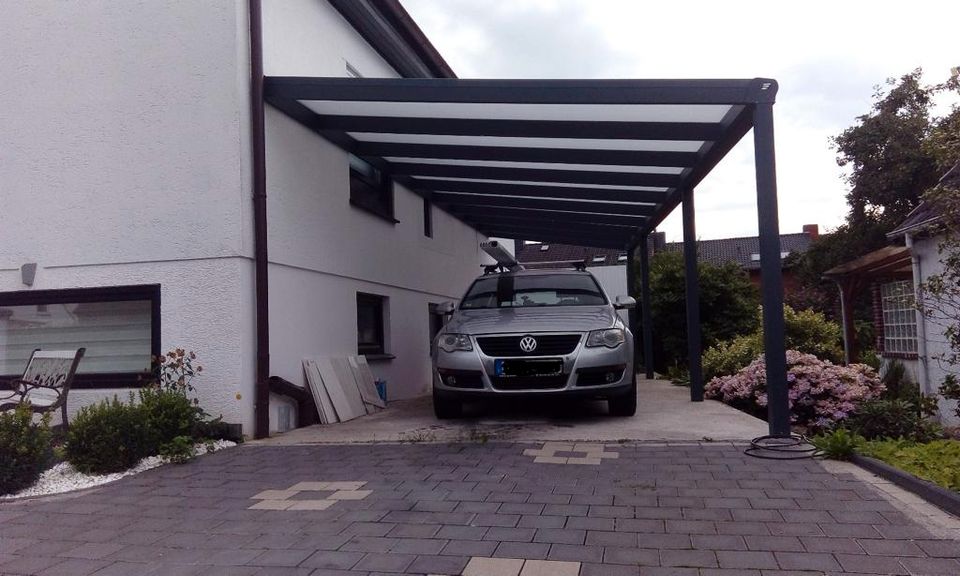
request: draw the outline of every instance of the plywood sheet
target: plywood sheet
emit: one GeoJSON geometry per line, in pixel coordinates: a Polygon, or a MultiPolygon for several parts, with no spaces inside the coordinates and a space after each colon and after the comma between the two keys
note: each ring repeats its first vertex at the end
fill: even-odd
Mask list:
{"type": "MultiPolygon", "coordinates": [[[[337,379],[350,408],[350,413],[355,417],[366,415],[366,410],[357,384],[347,358],[346,357],[330,358],[329,360],[337,379]]],[[[345,420],[341,416],[341,421],[345,420]]],[[[338,416],[340,412],[338,407],[338,416]]]]}
{"type": "Polygon", "coordinates": [[[317,408],[321,423],[325,424],[336,423],[338,419],[329,395],[325,387],[315,358],[304,358],[302,362],[307,381],[314,399],[317,408]]]}
{"type": "Polygon", "coordinates": [[[359,392],[351,375],[348,371],[349,379],[346,386],[342,383],[338,373],[334,366],[334,359],[328,358],[315,358],[316,364],[326,390],[336,413],[338,420],[344,422],[366,414],[359,396],[359,392]],[[356,402],[351,400],[351,392],[357,397],[356,402]]]}
{"type": "Polygon", "coordinates": [[[350,356],[348,360],[358,386],[363,402],[368,405],[376,407],[381,409],[387,407],[378,394],[375,384],[375,379],[364,356],[350,356]]]}

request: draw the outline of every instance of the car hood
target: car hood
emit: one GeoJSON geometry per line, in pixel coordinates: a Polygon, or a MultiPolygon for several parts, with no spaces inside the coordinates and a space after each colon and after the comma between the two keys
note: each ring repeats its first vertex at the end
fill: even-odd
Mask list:
{"type": "Polygon", "coordinates": [[[601,306],[567,306],[458,310],[444,328],[445,332],[470,334],[546,332],[558,332],[565,331],[582,332],[613,327],[618,318],[614,308],[608,305],[601,306]]]}

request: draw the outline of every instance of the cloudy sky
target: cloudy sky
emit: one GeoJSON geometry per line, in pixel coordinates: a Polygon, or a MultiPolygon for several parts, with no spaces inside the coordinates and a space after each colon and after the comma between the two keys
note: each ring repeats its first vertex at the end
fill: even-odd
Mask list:
{"type": "MultiPolygon", "coordinates": [[[[461,78],[776,78],[781,86],[775,108],[781,232],[799,232],[804,223],[818,223],[823,231],[843,222],[846,188],[828,141],[869,109],[874,86],[921,66],[929,83],[947,79],[951,67],[960,65],[960,4],[947,1],[865,2],[843,0],[788,3],[761,1],[672,0],[664,3],[645,0],[401,0],[403,4],[461,78]]],[[[699,187],[697,196],[698,236],[704,239],[757,234],[752,139],[749,134],[699,187]]],[[[681,239],[679,209],[661,226],[670,240],[681,239]]]]}

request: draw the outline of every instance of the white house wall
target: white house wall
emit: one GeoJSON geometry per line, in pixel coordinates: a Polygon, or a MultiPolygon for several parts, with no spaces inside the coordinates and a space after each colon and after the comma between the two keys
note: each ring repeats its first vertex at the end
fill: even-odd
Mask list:
{"type": "MultiPolygon", "coordinates": [[[[930,390],[936,392],[948,373],[958,374],[957,368],[944,365],[937,358],[950,353],[950,349],[944,334],[945,326],[941,323],[925,320],[923,330],[926,341],[927,352],[925,362],[922,357],[916,370],[923,370],[925,365],[930,390]]],[[[938,251],[939,237],[930,239],[918,239],[914,241],[912,254],[920,260],[920,270],[921,280],[924,281],[932,275],[941,273],[943,268],[938,251]]],[[[941,418],[947,423],[954,425],[960,425],[960,421],[956,417],[954,410],[957,402],[940,400],[941,418]]]]}
{"type": "MultiPolygon", "coordinates": [[[[254,369],[252,349],[252,285],[248,102],[249,74],[246,3],[229,0],[178,3],[110,1],[55,4],[21,0],[4,2],[0,30],[0,152],[0,220],[0,291],[24,290],[18,267],[29,261],[39,264],[34,290],[157,283],[162,285],[162,347],[185,346],[198,352],[205,371],[196,381],[203,404],[209,411],[251,429],[254,369]]],[[[71,411],[89,400],[125,391],[76,391],[70,395],[71,411]]]]}
{"type": "MultiPolygon", "coordinates": [[[[389,298],[385,322],[388,352],[397,358],[371,364],[374,375],[387,380],[390,399],[419,396],[430,391],[428,304],[459,298],[480,271],[479,233],[435,207],[433,211],[433,238],[423,236],[423,198],[396,184],[394,191],[395,216],[399,223],[393,224],[349,205],[349,155],[269,106],[266,114],[267,186],[269,234],[271,373],[303,386],[301,359],[311,355],[345,355],[357,353],[356,292],[377,294],[389,298]]],[[[347,76],[347,63],[366,77],[396,77],[396,73],[328,3],[316,0],[297,0],[264,4],[264,63],[266,75],[347,76]]],[[[272,421],[275,428],[279,398],[273,397],[272,421]]]]}

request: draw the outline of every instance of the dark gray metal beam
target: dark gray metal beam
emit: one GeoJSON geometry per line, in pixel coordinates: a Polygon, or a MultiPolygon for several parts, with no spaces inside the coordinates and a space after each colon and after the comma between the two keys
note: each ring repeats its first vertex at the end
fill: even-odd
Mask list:
{"type": "Polygon", "coordinates": [[[761,272],[761,288],[763,315],[763,327],[768,403],[768,422],[770,435],[786,436],[791,433],[785,349],[785,330],[783,308],[782,266],[778,214],[773,117],[772,104],[759,104],[754,111],[754,136],[759,232],[759,245],[761,272]]]}
{"type": "Polygon", "coordinates": [[[681,180],[681,175],[617,172],[495,167],[400,163],[390,163],[390,173],[413,176],[430,176],[444,178],[470,178],[512,181],[553,182],[593,185],[665,187],[669,188],[678,185],[681,180]]]}
{"type": "Polygon", "coordinates": [[[650,276],[649,255],[648,236],[643,235],[639,246],[640,252],[641,298],[643,355],[646,378],[650,379],[654,378],[653,335],[651,301],[650,276]]]}
{"type": "MultiPolygon", "coordinates": [[[[638,371],[639,348],[637,344],[639,340],[638,327],[638,312],[636,306],[628,311],[628,318],[629,328],[634,337],[632,373],[635,379],[638,371]]],[[[637,282],[635,266],[636,265],[635,258],[636,247],[635,246],[628,249],[627,254],[626,271],[627,291],[630,296],[636,298],[637,292],[637,282]]]]}
{"type": "Polygon", "coordinates": [[[596,214],[577,212],[508,207],[492,207],[488,205],[474,204],[451,204],[446,207],[447,211],[461,218],[475,217],[478,221],[518,220],[525,224],[532,221],[557,223],[561,225],[567,222],[579,223],[623,225],[637,227],[644,225],[646,218],[641,216],[635,216],[596,214]]]}
{"type": "Polygon", "coordinates": [[[545,104],[746,104],[772,100],[776,90],[769,90],[773,80],[761,78],[746,79],[669,80],[528,80],[343,78],[293,77],[271,77],[267,79],[266,92],[268,96],[307,100],[350,101],[433,102],[545,104]]]}
{"type": "Polygon", "coordinates": [[[691,400],[695,402],[704,401],[704,387],[701,364],[701,328],[700,321],[698,265],[694,199],[693,190],[685,189],[682,196],[683,238],[683,248],[685,269],[687,332],[688,354],[688,366],[690,381],[691,400]]]}
{"type": "Polygon", "coordinates": [[[461,219],[479,228],[490,226],[523,227],[533,232],[538,231],[556,231],[586,233],[600,235],[615,235],[628,237],[634,233],[636,228],[632,226],[625,226],[589,223],[578,223],[568,222],[560,223],[535,219],[527,219],[523,220],[498,218],[494,217],[480,217],[465,215],[461,219]]]}
{"type": "Polygon", "coordinates": [[[317,123],[321,128],[347,132],[508,137],[545,138],[665,140],[678,141],[713,141],[723,136],[723,130],[719,123],[599,121],[544,120],[378,116],[318,115],[317,123]]]}
{"type": "Polygon", "coordinates": [[[546,148],[507,146],[477,146],[445,145],[358,141],[356,147],[356,154],[362,156],[418,158],[447,159],[486,161],[504,161],[634,166],[681,167],[693,166],[699,156],[694,152],[645,151],[590,149],[546,148]]]}
{"type": "Polygon", "coordinates": [[[420,190],[439,192],[459,192],[505,196],[520,196],[552,198],[643,203],[656,204],[667,196],[666,192],[609,188],[593,188],[589,187],[538,185],[451,180],[412,178],[413,185],[420,190]]]}
{"type": "Polygon", "coordinates": [[[476,204],[494,207],[514,207],[523,208],[563,210],[575,212],[604,214],[644,216],[652,214],[654,210],[652,206],[608,203],[604,202],[583,202],[571,200],[542,199],[538,198],[523,198],[488,196],[480,196],[469,194],[433,193],[430,198],[437,203],[445,205],[468,204],[476,204]]]}
{"type": "Polygon", "coordinates": [[[590,247],[617,249],[625,249],[627,238],[620,238],[604,237],[596,235],[555,232],[539,232],[535,234],[529,232],[527,228],[521,227],[487,226],[480,229],[485,234],[492,237],[511,238],[521,234],[527,235],[525,239],[547,243],[556,243],[590,247]]]}

